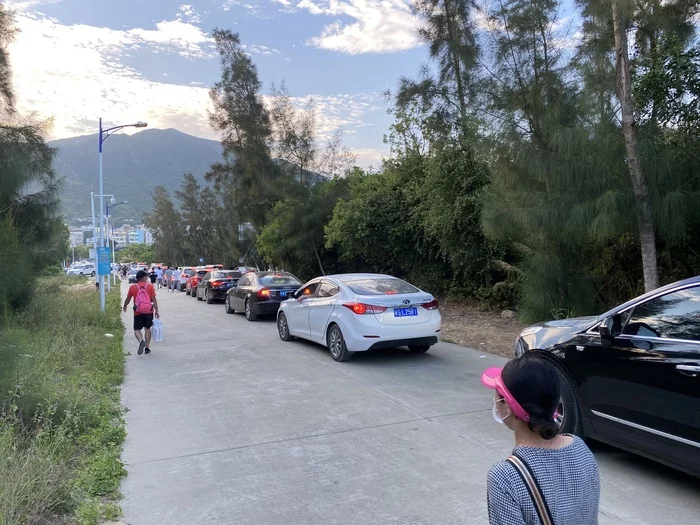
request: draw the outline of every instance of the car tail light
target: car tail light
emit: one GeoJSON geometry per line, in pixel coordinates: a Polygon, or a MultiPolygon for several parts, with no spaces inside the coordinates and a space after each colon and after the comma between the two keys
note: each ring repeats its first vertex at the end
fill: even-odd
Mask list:
{"type": "Polygon", "coordinates": [[[435,299],[427,303],[422,304],[422,307],[426,309],[427,310],[436,310],[439,308],[439,304],[437,299],[435,299]]]}
{"type": "Polygon", "coordinates": [[[213,281],[211,282],[212,286],[219,286],[225,283],[223,282],[225,281],[213,281]]]}
{"type": "Polygon", "coordinates": [[[388,308],[381,306],[371,305],[360,303],[346,303],[342,305],[351,310],[356,314],[360,315],[382,313],[388,308]]]}
{"type": "Polygon", "coordinates": [[[271,295],[271,293],[269,289],[263,288],[259,290],[258,289],[257,296],[263,298],[269,298],[271,295]]]}

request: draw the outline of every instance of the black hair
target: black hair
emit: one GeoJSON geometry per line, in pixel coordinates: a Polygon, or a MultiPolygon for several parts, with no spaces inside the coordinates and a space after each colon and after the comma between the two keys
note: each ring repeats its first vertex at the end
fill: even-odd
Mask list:
{"type": "Polygon", "coordinates": [[[139,281],[145,277],[149,276],[148,275],[148,273],[143,270],[139,270],[136,275],[136,280],[139,281]]]}
{"type": "Polygon", "coordinates": [[[502,372],[502,379],[506,387],[530,417],[528,424],[530,430],[539,434],[543,439],[551,440],[558,434],[560,429],[558,424],[554,419],[554,414],[560,400],[560,381],[558,373],[554,365],[541,356],[534,353],[525,353],[521,357],[514,359],[507,363],[502,372]]]}

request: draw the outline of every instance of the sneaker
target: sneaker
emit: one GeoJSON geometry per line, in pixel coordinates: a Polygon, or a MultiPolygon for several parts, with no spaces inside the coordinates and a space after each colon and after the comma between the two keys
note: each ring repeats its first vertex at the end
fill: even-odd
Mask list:
{"type": "Polygon", "coordinates": [[[146,346],[146,342],[142,340],[139,344],[138,350],[137,353],[138,355],[142,355],[146,346]]]}
{"type": "Polygon", "coordinates": [[[150,348],[146,347],[144,351],[146,355],[150,354],[151,352],[150,348]]]}

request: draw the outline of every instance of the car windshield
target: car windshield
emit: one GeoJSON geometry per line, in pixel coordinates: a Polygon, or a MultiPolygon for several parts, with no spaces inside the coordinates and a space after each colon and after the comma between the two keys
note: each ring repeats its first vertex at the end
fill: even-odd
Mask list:
{"type": "Polygon", "coordinates": [[[262,285],[290,285],[301,286],[301,282],[293,276],[288,274],[270,274],[259,277],[259,280],[262,285]]]}
{"type": "Polygon", "coordinates": [[[385,295],[417,293],[421,290],[400,279],[387,277],[381,278],[369,278],[343,281],[353,292],[359,295],[385,295]]]}
{"type": "Polygon", "coordinates": [[[212,279],[233,278],[238,278],[241,276],[240,272],[232,271],[213,271],[211,277],[212,279]]]}

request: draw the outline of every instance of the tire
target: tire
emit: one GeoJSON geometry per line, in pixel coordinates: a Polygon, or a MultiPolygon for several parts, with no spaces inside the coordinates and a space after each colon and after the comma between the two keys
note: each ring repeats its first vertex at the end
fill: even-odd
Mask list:
{"type": "Polygon", "coordinates": [[[288,324],[285,313],[281,313],[278,315],[277,322],[278,333],[281,340],[286,341],[292,341],[294,338],[290,333],[288,324]]]}
{"type": "Polygon", "coordinates": [[[206,304],[213,304],[214,300],[209,293],[209,290],[205,290],[205,298],[206,304]]]}
{"type": "Polygon", "coordinates": [[[227,314],[234,314],[235,312],[235,310],[231,308],[230,303],[230,295],[227,294],[225,301],[225,310],[227,314]]]}
{"type": "Polygon", "coordinates": [[[561,433],[573,434],[583,438],[583,428],[581,412],[577,396],[576,397],[575,387],[565,372],[557,366],[557,372],[560,378],[561,398],[558,410],[560,417],[560,428],[561,433]]]}
{"type": "Polygon", "coordinates": [[[82,272],[81,271],[79,275],[81,276],[84,276],[84,273],[82,272]]]}
{"type": "Polygon", "coordinates": [[[415,354],[428,352],[431,346],[432,345],[416,345],[408,346],[410,352],[415,354]]]}
{"type": "Polygon", "coordinates": [[[197,288],[196,297],[197,301],[201,301],[203,300],[200,296],[198,289],[197,288]]]}
{"type": "Polygon", "coordinates": [[[247,299],[246,298],[245,305],[245,316],[247,320],[252,322],[257,320],[258,316],[253,312],[251,302],[247,299]]]}
{"type": "Polygon", "coordinates": [[[92,270],[91,277],[95,277],[96,273],[97,272],[93,271],[92,270]]]}
{"type": "Polygon", "coordinates": [[[329,329],[327,337],[327,346],[332,357],[335,361],[342,362],[348,361],[353,355],[355,353],[348,350],[341,330],[338,325],[333,324],[329,329]]]}

